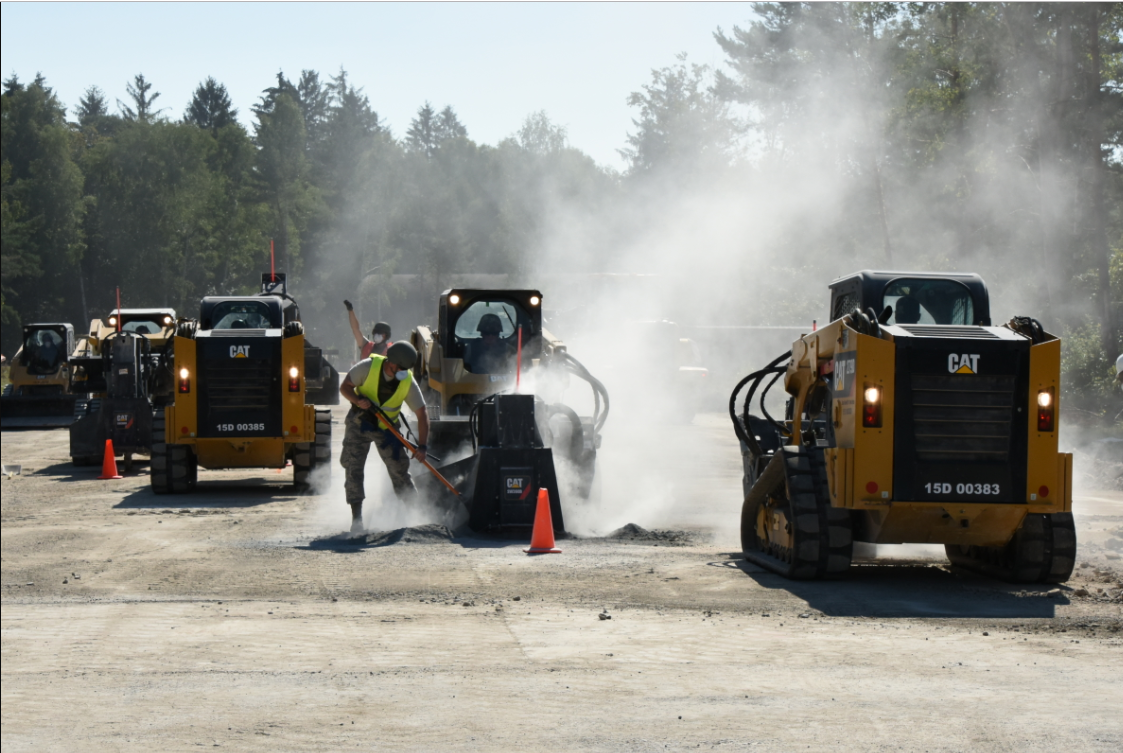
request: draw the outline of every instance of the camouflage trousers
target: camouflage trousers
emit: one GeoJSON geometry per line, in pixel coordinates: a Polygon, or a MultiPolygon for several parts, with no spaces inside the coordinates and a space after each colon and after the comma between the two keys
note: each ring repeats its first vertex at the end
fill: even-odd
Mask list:
{"type": "Polygon", "coordinates": [[[345,431],[339,463],[345,468],[345,493],[348,504],[361,506],[365,496],[365,467],[371,444],[373,444],[387,469],[395,492],[400,498],[407,499],[416,494],[416,489],[409,470],[410,456],[406,448],[388,431],[381,430],[360,411],[352,409],[345,418],[345,431]]]}

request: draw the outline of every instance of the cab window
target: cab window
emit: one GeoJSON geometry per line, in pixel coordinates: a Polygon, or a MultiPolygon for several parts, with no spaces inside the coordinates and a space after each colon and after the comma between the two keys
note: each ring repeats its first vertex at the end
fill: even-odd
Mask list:
{"type": "Polygon", "coordinates": [[[267,329],[275,326],[272,322],[272,313],[269,306],[263,302],[250,301],[246,302],[225,302],[217,304],[211,313],[212,329],[220,330],[229,329],[267,329]]]}
{"type": "Polygon", "coordinates": [[[122,331],[142,335],[157,334],[162,331],[163,325],[154,320],[139,318],[125,320],[121,326],[122,331]]]}
{"type": "Polygon", "coordinates": [[[916,324],[939,325],[973,325],[975,320],[971,294],[964,285],[951,280],[899,279],[886,286],[881,307],[891,306],[894,312],[887,323],[903,325],[916,324]]]}
{"type": "Polygon", "coordinates": [[[22,361],[31,374],[46,374],[53,373],[66,358],[65,345],[62,337],[56,331],[45,329],[40,329],[29,335],[25,341],[22,361]]]}
{"type": "Polygon", "coordinates": [[[510,300],[492,300],[474,300],[456,320],[453,330],[454,349],[450,356],[462,358],[467,371],[479,374],[510,374],[513,370],[517,347],[517,328],[522,326],[522,341],[525,349],[535,333],[531,319],[522,307],[510,300]]]}
{"type": "Polygon", "coordinates": [[[482,336],[481,327],[481,319],[485,329],[493,328],[496,318],[500,327],[499,336],[502,340],[513,336],[519,323],[524,327],[524,338],[528,335],[530,328],[530,318],[515,304],[505,301],[491,301],[477,300],[466,309],[457,320],[454,329],[457,340],[478,339],[482,336]]]}

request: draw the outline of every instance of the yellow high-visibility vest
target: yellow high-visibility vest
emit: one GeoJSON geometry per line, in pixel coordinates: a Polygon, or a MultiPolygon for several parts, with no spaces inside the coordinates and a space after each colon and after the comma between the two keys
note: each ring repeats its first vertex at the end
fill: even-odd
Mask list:
{"type": "MultiPolygon", "coordinates": [[[[397,388],[384,404],[378,401],[378,388],[384,363],[388,359],[384,356],[373,354],[370,356],[371,364],[367,377],[361,385],[356,386],[356,392],[378,406],[391,421],[396,422],[413,380],[412,370],[407,370],[407,377],[399,382],[397,388]]],[[[379,418],[379,426],[386,427],[385,421],[379,418]]]]}

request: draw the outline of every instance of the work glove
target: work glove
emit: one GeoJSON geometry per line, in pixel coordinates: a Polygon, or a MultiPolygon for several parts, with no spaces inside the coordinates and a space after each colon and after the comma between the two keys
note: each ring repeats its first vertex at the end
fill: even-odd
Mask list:
{"type": "Polygon", "coordinates": [[[349,312],[353,311],[353,307],[352,303],[348,300],[344,300],[343,302],[345,306],[345,307],[349,312]]]}

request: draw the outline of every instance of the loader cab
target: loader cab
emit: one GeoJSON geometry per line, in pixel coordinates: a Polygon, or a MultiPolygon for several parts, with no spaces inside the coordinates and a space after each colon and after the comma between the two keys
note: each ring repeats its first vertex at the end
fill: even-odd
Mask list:
{"type": "Polygon", "coordinates": [[[836,280],[830,284],[831,294],[830,320],[835,321],[857,309],[865,312],[870,308],[879,316],[887,306],[892,308],[892,313],[885,323],[904,325],[967,325],[990,326],[989,297],[985,282],[977,274],[904,272],[864,270],[836,280]]]}
{"type": "Polygon", "coordinates": [[[462,359],[466,370],[475,374],[505,374],[514,372],[520,334],[524,358],[536,357],[541,349],[542,316],[541,309],[542,294],[536,290],[468,290],[454,289],[445,291],[440,297],[439,306],[438,339],[445,358],[462,359]]]}
{"type": "Polygon", "coordinates": [[[249,296],[241,297],[207,296],[202,299],[200,311],[199,328],[204,331],[215,330],[257,330],[280,329],[283,325],[283,300],[275,296],[249,296]]]}
{"type": "Polygon", "coordinates": [[[69,354],[74,350],[75,339],[73,325],[66,323],[38,323],[24,326],[22,347],[17,361],[27,369],[28,374],[39,376],[55,374],[62,365],[67,362],[69,354]]]}
{"type": "Polygon", "coordinates": [[[130,333],[137,335],[158,336],[164,335],[166,330],[173,328],[176,320],[176,312],[168,307],[159,309],[113,309],[105,321],[110,329],[130,333]]]}

